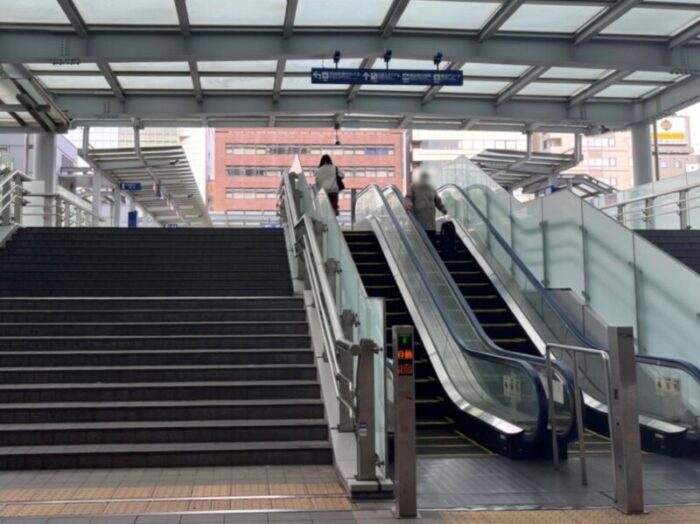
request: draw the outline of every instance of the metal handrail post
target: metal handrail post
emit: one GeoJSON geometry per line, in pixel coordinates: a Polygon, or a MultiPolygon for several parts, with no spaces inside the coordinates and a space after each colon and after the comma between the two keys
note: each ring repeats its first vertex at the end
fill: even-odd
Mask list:
{"type": "Polygon", "coordinates": [[[24,203],[24,196],[23,177],[18,174],[15,176],[14,189],[15,187],[14,204],[14,220],[15,224],[22,224],[22,219],[24,203]]]}
{"type": "Polygon", "coordinates": [[[375,435],[375,392],[374,359],[378,349],[374,342],[364,338],[355,349],[358,359],[355,380],[355,412],[356,418],[355,422],[357,447],[357,480],[372,480],[376,478],[376,467],[377,461],[375,435]]]}
{"type": "MultiPolygon", "coordinates": [[[[348,377],[352,377],[354,370],[353,354],[345,350],[336,351],[339,370],[342,375],[348,377]]],[[[349,340],[353,340],[353,332],[356,319],[355,313],[349,310],[344,310],[340,316],[340,321],[345,339],[349,340]]],[[[355,422],[350,411],[343,402],[340,402],[340,414],[338,430],[342,432],[350,432],[355,430],[355,422]]],[[[339,383],[339,393],[341,398],[347,404],[351,404],[353,400],[352,384],[341,380],[339,383]]],[[[358,363],[358,376],[360,373],[358,363]]],[[[336,348],[329,348],[330,351],[336,348]]]]}
{"type": "Polygon", "coordinates": [[[555,471],[560,469],[560,459],[559,455],[556,422],[556,417],[554,401],[553,382],[553,371],[551,359],[551,348],[548,344],[545,349],[546,365],[546,372],[548,395],[547,394],[548,416],[550,420],[551,432],[551,441],[553,462],[555,471]]]}
{"type": "Polygon", "coordinates": [[[576,420],[578,436],[579,454],[581,481],[581,485],[585,486],[588,484],[587,479],[587,475],[586,452],[584,434],[585,430],[583,420],[583,410],[581,398],[582,394],[579,384],[578,375],[579,375],[578,360],[578,352],[574,351],[572,356],[573,362],[573,381],[574,385],[576,420]]]}

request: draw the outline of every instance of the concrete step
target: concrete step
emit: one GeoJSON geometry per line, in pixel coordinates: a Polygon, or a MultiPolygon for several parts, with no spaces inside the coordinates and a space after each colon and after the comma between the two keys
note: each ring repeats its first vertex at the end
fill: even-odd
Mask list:
{"type": "Polygon", "coordinates": [[[68,366],[54,367],[0,367],[0,383],[6,384],[96,383],[117,382],[190,382],[223,381],[237,381],[312,380],[316,379],[316,365],[293,364],[280,365],[269,364],[265,365],[172,365],[148,366],[118,366],[72,367],[68,366]]]}
{"type": "Polygon", "coordinates": [[[242,350],[150,350],[146,351],[134,350],[110,351],[56,351],[34,352],[25,351],[15,352],[0,351],[0,367],[21,367],[106,366],[148,366],[171,365],[272,365],[295,364],[313,364],[314,354],[312,349],[255,349],[242,350]]]}
{"type": "Polygon", "coordinates": [[[317,464],[332,464],[332,449],[327,440],[322,441],[252,442],[222,443],[201,442],[193,443],[118,444],[77,445],[73,446],[23,446],[0,448],[0,469],[6,470],[27,469],[126,468],[151,467],[192,467],[317,464]]]}
{"type": "Polygon", "coordinates": [[[0,323],[15,323],[19,322],[30,323],[73,322],[77,320],[81,322],[115,322],[119,323],[136,322],[229,322],[256,321],[299,322],[306,321],[306,312],[302,309],[212,309],[199,309],[165,310],[142,309],[136,309],[92,310],[88,309],[66,310],[39,309],[31,310],[0,310],[0,323]]]}
{"type": "Polygon", "coordinates": [[[176,270],[172,268],[164,271],[159,268],[135,268],[131,271],[117,270],[107,272],[91,269],[84,271],[77,271],[71,267],[58,271],[36,273],[28,270],[15,270],[3,272],[3,280],[23,282],[31,281],[49,284],[58,282],[76,285],[84,282],[88,285],[99,285],[114,282],[121,284],[138,285],[147,285],[154,282],[163,283],[195,282],[207,286],[217,282],[223,285],[237,284],[242,282],[259,282],[276,281],[285,282],[290,279],[288,268],[283,268],[276,271],[263,271],[252,267],[248,269],[239,270],[233,266],[218,273],[199,271],[176,270]]]}
{"type": "Polygon", "coordinates": [[[29,289],[23,286],[6,289],[0,289],[0,298],[20,297],[24,298],[43,297],[55,298],[68,297],[111,297],[115,298],[146,297],[267,297],[275,295],[285,295],[292,292],[292,282],[266,283],[260,282],[252,285],[228,286],[224,288],[208,287],[204,289],[198,285],[191,285],[184,288],[174,288],[165,286],[157,287],[154,283],[146,287],[89,287],[78,289],[65,285],[61,287],[33,287],[29,289]]]}
{"type": "Polygon", "coordinates": [[[0,424],[88,422],[180,420],[221,420],[284,419],[322,419],[324,415],[324,406],[322,401],[316,398],[285,398],[281,399],[237,400],[173,400],[149,401],[59,402],[0,404],[0,424]]]}
{"type": "Polygon", "coordinates": [[[117,336],[127,334],[131,336],[144,335],[160,335],[164,336],[179,335],[256,335],[303,335],[308,333],[308,324],[304,321],[291,322],[259,321],[211,321],[187,322],[181,321],[165,322],[79,322],[62,323],[0,323],[0,333],[8,337],[33,336],[87,336],[91,335],[104,336],[117,336]]]}
{"type": "Polygon", "coordinates": [[[297,335],[285,334],[281,335],[199,335],[191,336],[183,335],[121,336],[42,336],[0,337],[0,350],[33,351],[88,350],[93,351],[127,349],[157,350],[196,349],[211,349],[300,348],[311,347],[311,340],[309,335],[295,334],[297,335]]]}
{"type": "Polygon", "coordinates": [[[303,298],[289,296],[211,298],[201,297],[176,298],[170,297],[146,298],[79,297],[66,299],[47,297],[25,299],[21,298],[0,298],[0,310],[43,310],[47,309],[68,311],[79,310],[105,311],[114,310],[189,310],[194,309],[204,311],[240,309],[288,309],[293,308],[304,309],[303,298]]]}
{"type": "Polygon", "coordinates": [[[325,419],[315,419],[239,420],[202,420],[90,422],[74,423],[5,424],[0,429],[0,446],[42,446],[116,444],[136,443],[141,444],[187,442],[195,443],[200,442],[319,441],[328,439],[328,429],[325,419]]]}
{"type": "Polygon", "coordinates": [[[295,399],[299,398],[319,400],[320,396],[320,385],[315,380],[264,380],[181,382],[128,382],[118,383],[114,382],[92,383],[0,384],[0,403],[9,404],[20,403],[113,402],[171,401],[220,400],[295,399]]]}
{"type": "Polygon", "coordinates": [[[50,278],[56,274],[91,273],[96,273],[104,276],[107,271],[112,274],[129,275],[136,273],[144,273],[148,274],[161,273],[170,277],[184,273],[197,274],[210,272],[217,274],[242,274],[249,272],[284,273],[286,276],[289,272],[289,265],[287,260],[278,258],[250,259],[236,261],[224,260],[217,262],[203,261],[199,259],[189,261],[173,260],[169,262],[162,260],[155,263],[151,261],[144,261],[137,263],[123,260],[117,263],[111,260],[97,262],[93,260],[84,258],[79,261],[72,261],[67,266],[56,262],[50,263],[43,259],[38,261],[33,257],[28,257],[32,260],[9,262],[0,262],[0,269],[5,273],[24,273],[41,272],[50,278]]]}

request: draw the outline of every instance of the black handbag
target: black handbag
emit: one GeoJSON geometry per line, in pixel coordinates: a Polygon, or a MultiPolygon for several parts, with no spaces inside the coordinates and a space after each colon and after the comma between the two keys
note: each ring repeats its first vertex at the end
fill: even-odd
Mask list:
{"type": "Polygon", "coordinates": [[[338,173],[338,169],[339,168],[335,167],[336,175],[336,182],[338,189],[339,192],[344,190],[346,187],[344,183],[343,179],[338,173]]]}

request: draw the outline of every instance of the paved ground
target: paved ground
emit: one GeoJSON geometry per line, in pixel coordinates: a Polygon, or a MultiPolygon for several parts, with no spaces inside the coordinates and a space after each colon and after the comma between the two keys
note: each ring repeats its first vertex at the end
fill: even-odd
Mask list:
{"type": "MultiPolygon", "coordinates": [[[[289,467],[189,468],[48,471],[38,472],[26,471],[0,473],[0,524],[223,524],[232,523],[361,524],[390,524],[395,521],[392,503],[383,501],[350,502],[331,467],[325,466],[289,467]]],[[[559,472],[554,472],[549,462],[516,462],[496,456],[467,459],[419,459],[419,501],[422,524],[542,524],[675,523],[679,524],[700,523],[700,464],[696,461],[670,459],[654,455],[645,455],[645,497],[651,508],[647,516],[625,517],[612,509],[610,461],[607,456],[589,458],[589,486],[580,486],[577,459],[570,459],[559,472]]]]}

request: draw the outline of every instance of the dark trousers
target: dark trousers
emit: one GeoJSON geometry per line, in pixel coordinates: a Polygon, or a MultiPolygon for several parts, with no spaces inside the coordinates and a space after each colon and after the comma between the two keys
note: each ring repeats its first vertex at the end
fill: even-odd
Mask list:
{"type": "Polygon", "coordinates": [[[335,192],[336,193],[328,193],[329,203],[330,201],[331,206],[335,212],[336,216],[339,215],[339,193],[335,192]]]}

